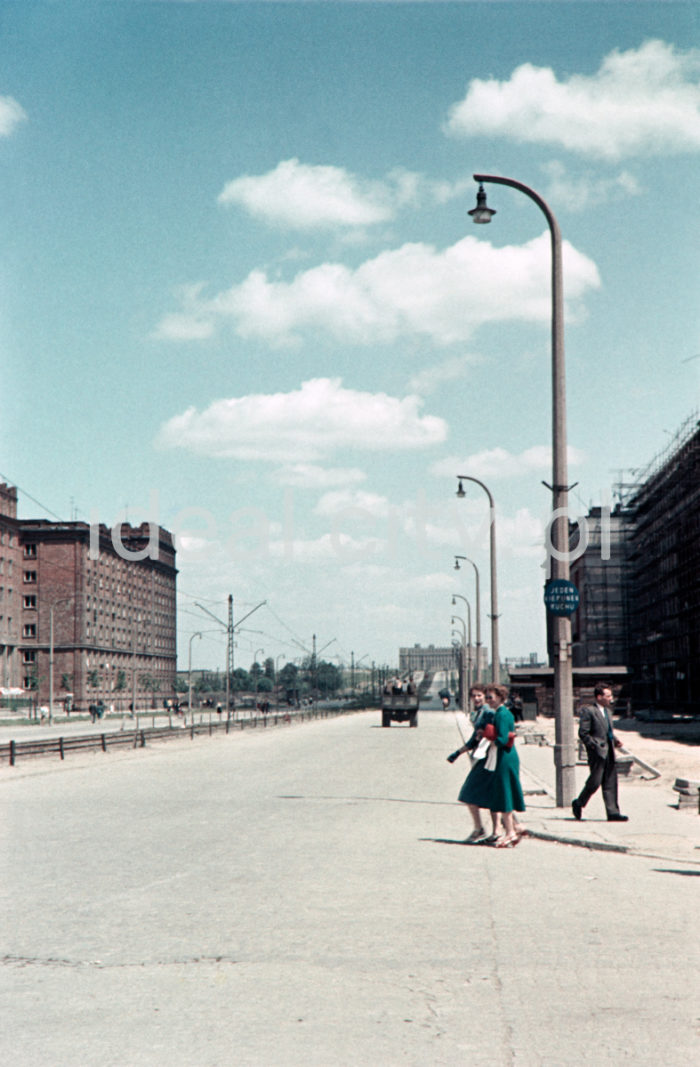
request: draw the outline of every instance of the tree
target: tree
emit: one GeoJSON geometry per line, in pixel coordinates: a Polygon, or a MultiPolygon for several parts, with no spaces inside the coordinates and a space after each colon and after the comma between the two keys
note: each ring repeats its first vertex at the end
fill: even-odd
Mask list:
{"type": "Polygon", "coordinates": [[[337,692],[341,686],[342,682],[341,674],[337,666],[327,661],[321,661],[317,664],[316,675],[316,685],[320,693],[326,696],[337,692]]]}
{"type": "Polygon", "coordinates": [[[237,692],[248,691],[251,687],[249,675],[243,668],[235,668],[232,675],[232,689],[237,692]]]}
{"type": "Polygon", "coordinates": [[[275,663],[273,657],[269,657],[265,659],[263,667],[264,671],[265,677],[273,681],[274,681],[275,677],[275,663]]]}

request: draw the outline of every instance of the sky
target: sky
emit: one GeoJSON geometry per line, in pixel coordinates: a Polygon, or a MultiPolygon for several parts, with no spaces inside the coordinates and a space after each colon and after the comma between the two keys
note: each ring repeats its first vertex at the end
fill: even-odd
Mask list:
{"type": "Polygon", "coordinates": [[[496,214],[489,226],[473,226],[474,173],[508,176],[532,187],[551,205],[563,237],[570,506],[572,517],[619,499],[619,484],[633,482],[700,406],[698,164],[700,157],[700,10],[695,3],[427,3],[21,2],[0,4],[0,406],[0,477],[19,487],[19,516],[107,523],[156,521],[177,534],[179,667],[225,667],[225,630],[197,605],[224,621],[233,595],[236,667],[272,656],[281,664],[315,649],[338,664],[397,665],[399,646],[450,643],[460,637],[468,599],[476,638],[475,570],[453,571],[455,553],[472,558],[480,575],[482,641],[489,645],[489,498],[474,482],[458,500],[456,474],[479,478],[495,498],[501,657],[545,657],[544,533],[551,507],[551,437],[550,246],[545,216],[525,194],[492,183],[485,191],[496,214]]]}

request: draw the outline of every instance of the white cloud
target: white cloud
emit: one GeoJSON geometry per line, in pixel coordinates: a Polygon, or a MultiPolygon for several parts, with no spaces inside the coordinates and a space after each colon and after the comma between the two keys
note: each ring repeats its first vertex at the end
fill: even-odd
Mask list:
{"type": "Polygon", "coordinates": [[[582,212],[596,207],[609,200],[632,196],[640,194],[641,188],[636,178],[629,171],[622,171],[613,178],[601,177],[597,174],[573,175],[560,161],[551,161],[541,167],[549,179],[549,184],[546,195],[551,203],[572,212],[582,212]]]}
{"type": "Polygon", "coordinates": [[[245,175],[227,183],[218,198],[219,203],[226,205],[235,204],[268,223],[302,229],[333,226],[367,226],[388,220],[393,212],[385,188],[379,183],[363,182],[343,169],[333,166],[315,166],[303,164],[297,159],[289,159],[279,163],[274,170],[259,176],[245,175]]]}
{"type": "Polygon", "coordinates": [[[386,517],[389,507],[388,499],[381,495],[363,490],[341,490],[325,493],[319,500],[314,510],[315,514],[326,517],[355,513],[357,518],[376,517],[386,517]]]}
{"type": "MultiPolygon", "coordinates": [[[[501,447],[484,450],[466,458],[448,457],[433,464],[430,469],[431,475],[456,478],[458,474],[470,475],[482,479],[497,479],[519,477],[532,473],[551,473],[552,459],[551,447],[542,445],[530,447],[519,454],[512,453],[501,447]]],[[[571,446],[567,447],[568,464],[574,465],[582,463],[585,457],[581,451],[571,446]]]]}
{"type": "Polygon", "coordinates": [[[184,447],[200,454],[244,460],[265,460],[290,463],[315,461],[336,451],[350,448],[370,450],[422,448],[445,441],[447,425],[440,417],[419,414],[421,402],[415,395],[399,399],[382,393],[372,394],[344,388],[340,379],[316,379],[302,383],[300,389],[289,393],[263,394],[218,400],[201,413],[193,407],[165,422],[156,441],[162,447],[184,447]]]}
{"type": "Polygon", "coordinates": [[[433,366],[427,367],[413,375],[409,381],[408,388],[410,392],[425,396],[435,391],[446,382],[461,380],[465,378],[467,367],[481,361],[479,356],[465,355],[451,357],[433,366]]]}
{"type": "Polygon", "coordinates": [[[446,126],[447,132],[458,135],[502,136],[522,143],[551,144],[611,161],[634,156],[651,156],[700,151],[700,50],[680,51],[661,40],[649,40],[635,50],[610,52],[594,75],[573,75],[560,81],[552,69],[525,64],[515,69],[508,81],[473,79],[463,100],[452,107],[446,126]]]}
{"type": "MultiPolygon", "coordinates": [[[[412,243],[384,252],[353,269],[339,263],[326,263],[298,274],[291,282],[271,281],[264,271],[255,270],[242,282],[206,301],[201,295],[201,286],[189,287],[183,312],[163,320],[157,330],[158,337],[179,339],[189,318],[194,331],[227,322],[241,338],[261,338],[273,344],[294,344],[302,333],[320,329],[343,341],[361,344],[393,342],[403,336],[421,336],[443,345],[468,340],[477,328],[488,322],[517,321],[550,322],[551,310],[550,281],[550,238],[547,232],[523,245],[498,247],[470,235],[442,251],[423,243],[412,243]],[[168,323],[176,320],[177,330],[170,334],[168,323]]],[[[577,314],[577,306],[589,290],[601,286],[596,264],[566,241],[562,243],[568,318],[577,314]]]]}
{"type": "Polygon", "coordinates": [[[0,96],[0,136],[8,136],[12,134],[19,123],[27,119],[26,113],[19,103],[13,98],[8,96],[0,96]]]}
{"type": "Polygon", "coordinates": [[[442,204],[474,186],[471,177],[454,182],[433,180],[404,168],[394,168],[382,181],[362,179],[342,168],[330,165],[310,165],[293,158],[281,162],[272,170],[262,175],[244,175],[228,182],[218,197],[218,202],[224,206],[235,205],[269,224],[300,230],[364,227],[386,222],[394,218],[398,210],[426,200],[442,204]]]}
{"type": "Polygon", "coordinates": [[[317,465],[304,463],[287,464],[273,472],[272,479],[279,484],[297,488],[322,490],[334,487],[355,484],[366,480],[367,474],[358,468],[325,468],[317,465]]]}

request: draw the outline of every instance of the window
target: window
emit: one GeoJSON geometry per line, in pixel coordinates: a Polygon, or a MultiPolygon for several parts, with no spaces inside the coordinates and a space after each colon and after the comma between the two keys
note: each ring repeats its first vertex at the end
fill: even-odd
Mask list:
{"type": "Polygon", "coordinates": [[[37,580],[37,571],[24,571],[24,584],[35,584],[37,580]]]}
{"type": "Polygon", "coordinates": [[[36,638],[36,624],[32,623],[30,624],[25,624],[23,627],[23,638],[36,638]]]}
{"type": "Polygon", "coordinates": [[[34,543],[30,544],[24,544],[24,559],[37,559],[37,545],[34,543]]]}
{"type": "Polygon", "coordinates": [[[37,599],[36,595],[27,595],[23,597],[23,604],[24,608],[28,610],[32,610],[36,609],[37,605],[37,599]]]}
{"type": "Polygon", "coordinates": [[[25,665],[30,664],[34,664],[36,661],[36,651],[32,650],[23,650],[23,662],[25,665]]]}

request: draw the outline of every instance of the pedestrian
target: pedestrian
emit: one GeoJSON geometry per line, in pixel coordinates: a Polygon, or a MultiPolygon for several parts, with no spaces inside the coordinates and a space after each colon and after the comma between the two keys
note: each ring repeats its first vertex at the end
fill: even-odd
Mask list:
{"type": "MultiPolygon", "coordinates": [[[[516,846],[525,832],[516,822],[514,812],[521,812],[525,810],[524,798],[519,774],[519,757],[515,746],[514,717],[506,703],[508,695],[507,687],[496,684],[490,684],[485,687],[485,700],[494,713],[493,723],[485,727],[484,733],[495,748],[495,762],[490,793],[490,807],[492,816],[500,815],[504,833],[495,842],[495,848],[510,848],[516,846]]],[[[487,756],[486,767],[492,760],[487,756]]]]}
{"type": "Polygon", "coordinates": [[[579,737],[586,749],[589,769],[589,775],[579,796],[572,801],[572,810],[575,818],[580,821],[584,808],[593,794],[601,787],[608,821],[627,821],[628,817],[620,813],[618,798],[618,780],[614,748],[622,748],[622,743],[614,736],[609,710],[614,702],[611,686],[604,682],[597,682],[594,688],[595,704],[581,708],[579,719],[579,737]]]}
{"type": "Polygon", "coordinates": [[[451,762],[464,752],[473,753],[473,764],[458,796],[458,801],[467,805],[475,827],[464,843],[470,844],[485,843],[495,841],[497,836],[496,814],[492,813],[492,831],[490,837],[484,827],[480,809],[491,810],[491,793],[493,773],[485,768],[488,744],[483,742],[485,728],[494,721],[494,712],[485,702],[485,690],[481,684],[475,683],[470,689],[469,694],[474,710],[474,729],[471,737],[463,746],[449,757],[451,762]]]}

